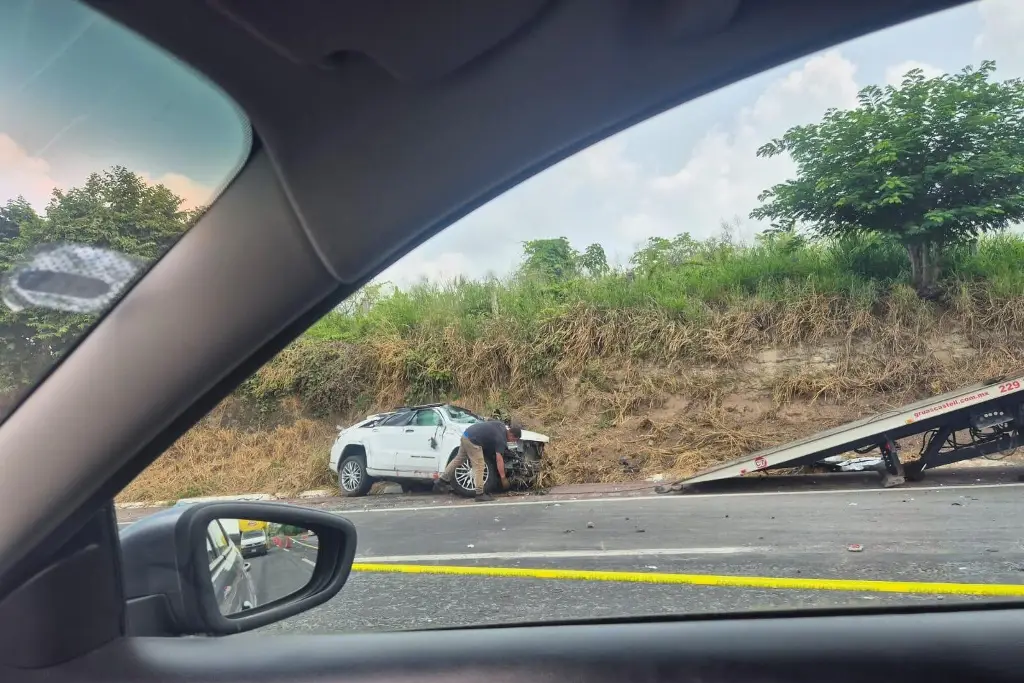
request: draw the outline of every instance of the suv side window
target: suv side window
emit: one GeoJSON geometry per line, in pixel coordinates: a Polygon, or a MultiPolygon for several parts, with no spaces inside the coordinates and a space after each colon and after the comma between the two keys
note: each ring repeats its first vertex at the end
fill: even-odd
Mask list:
{"type": "Polygon", "coordinates": [[[404,411],[391,416],[382,421],[379,426],[403,426],[409,423],[413,417],[413,413],[410,411],[404,411]]]}
{"type": "Polygon", "coordinates": [[[418,410],[414,419],[414,425],[419,426],[438,426],[441,422],[439,414],[434,409],[418,410]]]}

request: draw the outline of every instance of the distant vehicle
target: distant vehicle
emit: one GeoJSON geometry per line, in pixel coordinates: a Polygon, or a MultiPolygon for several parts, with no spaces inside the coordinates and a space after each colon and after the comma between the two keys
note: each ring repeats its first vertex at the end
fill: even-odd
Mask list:
{"type": "MultiPolygon", "coordinates": [[[[439,476],[458,451],[460,439],[466,427],[485,419],[464,408],[450,404],[430,404],[414,406],[404,406],[393,411],[371,415],[347,428],[339,427],[339,434],[331,450],[330,467],[337,473],[341,494],[347,496],[365,496],[375,481],[392,481],[400,483],[407,491],[427,487],[439,476]]],[[[485,490],[493,491],[534,486],[539,476],[541,460],[550,437],[523,429],[521,441],[509,444],[504,454],[499,454],[500,462],[489,457],[485,469],[485,490]],[[495,475],[503,470],[504,477],[495,475]]],[[[457,469],[452,483],[455,490],[466,497],[475,493],[472,472],[468,462],[457,469]]]]}
{"type": "Polygon", "coordinates": [[[266,530],[263,528],[246,530],[241,532],[241,538],[240,549],[243,557],[262,556],[267,555],[270,542],[266,530]]]}

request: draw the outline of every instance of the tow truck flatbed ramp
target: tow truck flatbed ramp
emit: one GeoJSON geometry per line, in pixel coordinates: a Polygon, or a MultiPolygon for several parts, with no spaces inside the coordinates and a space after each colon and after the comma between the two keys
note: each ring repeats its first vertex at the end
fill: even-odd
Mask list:
{"type": "Polygon", "coordinates": [[[683,486],[742,476],[767,470],[815,464],[826,458],[853,451],[863,453],[875,448],[880,450],[882,467],[880,471],[887,486],[903,483],[904,476],[913,479],[923,478],[924,469],[1013,449],[1024,444],[1024,375],[1001,378],[929,398],[836,427],[795,441],[754,452],[729,462],[713,466],[677,483],[683,486]],[[896,441],[921,433],[929,433],[919,459],[904,466],[900,461],[896,441]],[[958,443],[957,432],[970,431],[970,443],[958,443]]]}

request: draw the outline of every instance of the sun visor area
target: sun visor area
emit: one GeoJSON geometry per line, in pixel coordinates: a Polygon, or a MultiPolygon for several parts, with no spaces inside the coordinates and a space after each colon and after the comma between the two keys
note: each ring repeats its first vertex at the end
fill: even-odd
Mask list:
{"type": "Polygon", "coordinates": [[[208,0],[209,4],[290,59],[303,64],[328,64],[336,55],[355,52],[366,55],[397,79],[403,81],[421,81],[442,77],[466,65],[507,39],[542,11],[551,0],[432,0],[428,2],[410,2],[406,0],[288,0],[208,0]]]}

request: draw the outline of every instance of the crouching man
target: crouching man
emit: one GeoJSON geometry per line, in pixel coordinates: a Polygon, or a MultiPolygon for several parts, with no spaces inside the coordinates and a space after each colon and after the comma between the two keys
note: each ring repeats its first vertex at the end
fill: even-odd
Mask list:
{"type": "MultiPolygon", "coordinates": [[[[495,463],[497,455],[504,452],[508,442],[517,441],[521,438],[522,429],[517,425],[508,426],[504,423],[495,419],[471,424],[461,437],[459,450],[434,485],[434,491],[440,493],[451,492],[451,482],[456,470],[468,459],[473,473],[475,489],[475,500],[481,502],[493,500],[491,496],[484,491],[485,456],[491,456],[491,461],[495,463]]],[[[493,471],[492,476],[497,477],[498,473],[493,471]]]]}

